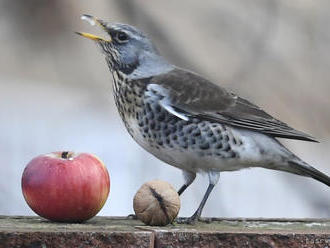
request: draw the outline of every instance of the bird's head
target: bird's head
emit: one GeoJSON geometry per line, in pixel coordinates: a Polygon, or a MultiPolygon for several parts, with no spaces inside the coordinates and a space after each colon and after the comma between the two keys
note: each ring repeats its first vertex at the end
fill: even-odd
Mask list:
{"type": "MultiPolygon", "coordinates": [[[[77,32],[77,34],[94,41],[100,46],[103,53],[105,54],[107,62],[111,71],[119,71],[127,75],[131,74],[135,71],[135,74],[144,73],[140,70],[135,70],[140,67],[144,68],[148,64],[152,61],[158,61],[162,60],[153,44],[148,37],[135,27],[125,24],[107,22],[89,15],[82,15],[82,19],[87,20],[92,25],[98,25],[106,32],[108,37],[106,38],[83,32],[77,32]]],[[[146,72],[151,69],[145,68],[146,72]]]]}

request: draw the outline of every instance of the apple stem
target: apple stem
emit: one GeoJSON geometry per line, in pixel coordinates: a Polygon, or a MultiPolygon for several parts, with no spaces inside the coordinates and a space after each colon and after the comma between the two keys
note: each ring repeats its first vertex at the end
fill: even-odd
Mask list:
{"type": "Polygon", "coordinates": [[[65,151],[61,153],[61,158],[64,159],[68,159],[70,157],[70,153],[67,151],[65,151]]]}

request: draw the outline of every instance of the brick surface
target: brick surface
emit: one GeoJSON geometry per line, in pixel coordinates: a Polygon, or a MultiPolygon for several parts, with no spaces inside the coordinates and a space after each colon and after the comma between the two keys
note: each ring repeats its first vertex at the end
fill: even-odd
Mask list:
{"type": "Polygon", "coordinates": [[[188,232],[184,233],[180,232],[164,232],[155,234],[155,247],[162,247],[171,248],[169,247],[182,248],[205,247],[213,248],[217,247],[226,248],[238,247],[243,248],[257,247],[268,248],[307,248],[311,247],[316,248],[321,248],[330,247],[330,235],[322,234],[323,235],[309,234],[274,234],[266,233],[262,234],[254,233],[228,233],[210,232],[198,233],[188,232]]]}
{"type": "Polygon", "coordinates": [[[83,248],[96,247],[175,247],[240,247],[271,247],[277,248],[288,247],[293,248],[330,247],[330,220],[311,220],[257,219],[214,219],[209,223],[198,223],[194,226],[174,224],[163,227],[152,227],[143,225],[140,221],[117,217],[96,217],[84,223],[78,224],[56,223],[48,221],[38,217],[0,216],[0,248],[15,247],[39,248],[54,247],[58,248],[67,247],[79,247],[83,248]]]}
{"type": "Polygon", "coordinates": [[[78,248],[115,247],[154,247],[154,236],[152,232],[135,229],[135,225],[141,225],[141,222],[134,220],[127,220],[123,218],[118,218],[96,217],[84,223],[78,224],[54,223],[38,217],[12,217],[0,216],[0,248],[62,248],[66,247],[71,248],[80,247],[78,248]]]}
{"type": "Polygon", "coordinates": [[[153,236],[149,233],[143,233],[113,232],[109,233],[101,232],[96,233],[90,232],[13,232],[11,233],[5,232],[0,234],[1,239],[0,242],[0,247],[7,248],[15,247],[34,248],[42,248],[55,247],[57,248],[72,247],[86,248],[97,247],[153,247],[153,236]]]}

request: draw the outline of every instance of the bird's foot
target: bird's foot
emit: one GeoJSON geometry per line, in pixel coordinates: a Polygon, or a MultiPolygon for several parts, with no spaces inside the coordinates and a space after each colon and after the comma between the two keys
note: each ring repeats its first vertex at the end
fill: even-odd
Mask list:
{"type": "Polygon", "coordinates": [[[137,216],[134,214],[130,214],[125,218],[128,219],[133,220],[137,220],[137,216]]]}
{"type": "Polygon", "coordinates": [[[194,225],[196,223],[196,219],[191,217],[187,218],[183,217],[178,217],[177,219],[176,217],[175,223],[180,224],[185,224],[194,225]]]}
{"type": "Polygon", "coordinates": [[[178,224],[188,224],[193,225],[197,223],[195,222],[200,222],[207,223],[207,224],[211,223],[213,219],[211,218],[203,217],[199,217],[192,215],[194,216],[192,216],[188,218],[180,217],[176,218],[175,222],[178,224]]]}
{"type": "Polygon", "coordinates": [[[192,225],[196,224],[196,220],[197,222],[200,218],[200,214],[199,211],[196,211],[191,217],[187,218],[177,218],[176,221],[178,224],[188,224],[192,225]]]}

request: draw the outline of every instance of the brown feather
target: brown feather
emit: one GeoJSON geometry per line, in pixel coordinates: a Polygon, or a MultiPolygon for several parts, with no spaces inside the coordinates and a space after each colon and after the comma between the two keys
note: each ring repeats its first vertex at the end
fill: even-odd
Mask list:
{"type": "Polygon", "coordinates": [[[167,73],[152,77],[149,82],[153,84],[157,84],[166,89],[169,95],[168,97],[173,108],[189,116],[217,122],[237,127],[251,130],[275,137],[279,137],[317,142],[314,138],[309,135],[294,129],[290,127],[286,124],[274,118],[257,106],[246,100],[237,96],[232,93],[227,91],[223,88],[212,83],[206,79],[192,72],[177,68],[167,73]]]}

